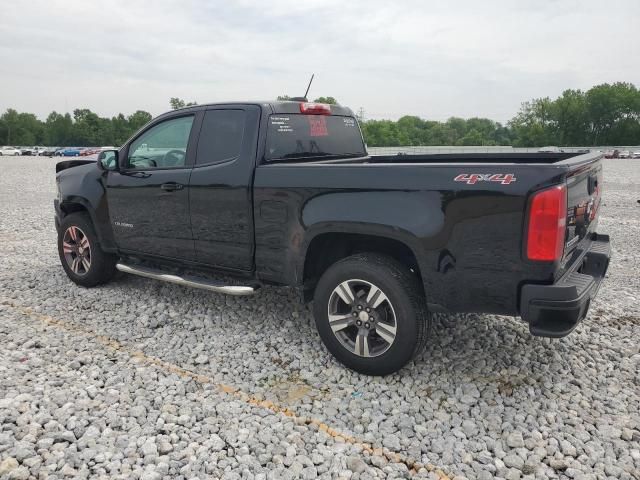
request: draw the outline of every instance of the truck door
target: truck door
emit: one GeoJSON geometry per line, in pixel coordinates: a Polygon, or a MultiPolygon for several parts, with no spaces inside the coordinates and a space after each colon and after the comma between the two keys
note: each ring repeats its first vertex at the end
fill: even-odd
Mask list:
{"type": "Polygon", "coordinates": [[[195,163],[190,182],[190,212],[195,248],[195,260],[201,263],[235,271],[250,271],[253,267],[254,238],[253,229],[252,181],[255,164],[260,113],[260,107],[253,105],[212,106],[205,111],[197,146],[195,163]]]}
{"type": "Polygon", "coordinates": [[[194,252],[189,213],[189,178],[193,164],[195,135],[192,128],[196,117],[194,112],[157,121],[144,131],[120,152],[121,158],[120,171],[110,172],[107,181],[107,200],[116,243],[122,251],[179,259],[193,259],[194,252]]]}

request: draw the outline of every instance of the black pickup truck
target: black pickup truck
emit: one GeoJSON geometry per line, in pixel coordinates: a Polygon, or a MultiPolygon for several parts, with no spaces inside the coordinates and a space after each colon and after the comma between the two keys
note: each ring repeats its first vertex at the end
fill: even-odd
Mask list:
{"type": "Polygon", "coordinates": [[[376,376],[396,371],[416,355],[428,340],[431,312],[480,312],[521,316],[534,336],[562,337],[572,331],[585,316],[607,269],[610,256],[609,237],[595,233],[602,188],[600,153],[500,153],[368,156],[357,120],[350,109],[341,106],[289,101],[228,103],[196,106],[163,114],[146,125],[120,149],[101,152],[98,161],[72,160],[57,163],[58,197],[55,202],[59,254],[63,268],[73,282],[88,287],[110,281],[116,270],[227,294],[253,294],[263,283],[298,287],[306,301],[313,300],[316,326],[328,350],[349,368],[376,376]],[[227,281],[214,280],[222,274],[227,281]]]}

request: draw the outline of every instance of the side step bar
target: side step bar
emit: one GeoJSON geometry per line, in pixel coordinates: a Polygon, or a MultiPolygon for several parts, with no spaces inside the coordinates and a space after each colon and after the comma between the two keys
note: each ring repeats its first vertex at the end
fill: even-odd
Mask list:
{"type": "Polygon", "coordinates": [[[206,279],[194,277],[185,277],[164,273],[160,271],[149,268],[137,266],[131,266],[120,263],[116,263],[116,267],[119,271],[153,279],[174,283],[179,285],[197,288],[225,294],[240,296],[245,295],[250,295],[254,294],[257,288],[252,286],[226,285],[220,284],[206,279]]]}

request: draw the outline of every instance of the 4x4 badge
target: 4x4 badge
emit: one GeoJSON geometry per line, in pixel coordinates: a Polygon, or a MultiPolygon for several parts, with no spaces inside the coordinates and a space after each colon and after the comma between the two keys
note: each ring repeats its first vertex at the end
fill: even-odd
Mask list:
{"type": "Polygon", "coordinates": [[[472,185],[482,181],[498,182],[504,185],[507,185],[517,180],[514,174],[508,173],[510,174],[468,174],[464,173],[455,177],[454,180],[456,182],[461,182],[466,183],[472,185]]]}

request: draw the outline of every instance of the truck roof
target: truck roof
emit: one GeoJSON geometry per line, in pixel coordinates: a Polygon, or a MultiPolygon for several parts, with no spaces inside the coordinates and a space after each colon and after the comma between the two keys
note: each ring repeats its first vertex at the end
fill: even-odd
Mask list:
{"type": "MultiPolygon", "coordinates": [[[[261,101],[234,101],[218,102],[202,104],[185,107],[179,109],[166,112],[160,115],[161,116],[178,111],[187,111],[191,110],[196,111],[209,107],[216,106],[255,105],[264,108],[270,108],[272,113],[279,114],[289,114],[300,113],[300,104],[305,102],[292,100],[282,101],[273,100],[261,101]]],[[[330,105],[332,115],[350,116],[354,116],[353,112],[349,107],[335,104],[330,105]]],[[[307,103],[316,103],[314,102],[306,102],[307,103]]]]}

